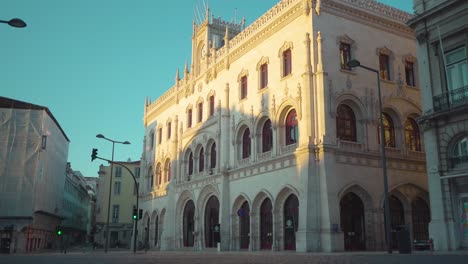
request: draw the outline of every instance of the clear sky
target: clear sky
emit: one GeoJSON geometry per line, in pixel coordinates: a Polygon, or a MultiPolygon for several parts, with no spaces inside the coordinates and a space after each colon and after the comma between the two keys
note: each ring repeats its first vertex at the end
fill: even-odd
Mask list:
{"type": "MultiPolygon", "coordinates": [[[[137,160],[141,157],[144,131],[143,120],[144,101],[147,96],[153,101],[174,84],[176,69],[183,70],[185,60],[190,63],[192,23],[196,6],[202,8],[203,0],[181,0],[175,1],[142,0],[1,0],[0,5],[0,21],[17,17],[23,19],[29,25],[21,30],[0,23],[0,95],[48,107],[70,139],[68,159],[74,170],[79,170],[86,176],[96,176],[101,161],[90,162],[91,148],[99,148],[99,156],[111,158],[111,143],[95,137],[99,133],[119,141],[129,140],[132,145],[115,145],[115,160],[137,160]]],[[[216,17],[220,16],[230,22],[237,12],[237,21],[244,15],[248,25],[279,1],[276,0],[205,0],[216,17]]],[[[385,3],[412,13],[413,0],[379,0],[385,3]]]]}

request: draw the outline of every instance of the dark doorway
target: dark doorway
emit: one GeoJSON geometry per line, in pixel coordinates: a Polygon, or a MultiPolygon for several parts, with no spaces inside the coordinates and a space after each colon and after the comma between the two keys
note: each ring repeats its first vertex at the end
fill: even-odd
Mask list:
{"type": "Polygon", "coordinates": [[[155,227],[154,232],[155,232],[154,235],[154,245],[156,246],[158,243],[158,233],[159,229],[158,231],[159,225],[159,216],[157,215],[155,219],[155,224],[154,229],[155,227]]]}
{"type": "Polygon", "coordinates": [[[215,196],[211,196],[208,201],[206,206],[205,213],[205,247],[210,248],[217,247],[217,243],[220,242],[219,209],[219,201],[215,196]]]}
{"type": "Polygon", "coordinates": [[[284,205],[284,239],[285,247],[284,245],[285,250],[296,250],[296,245],[295,234],[298,228],[298,219],[299,201],[295,194],[291,194],[287,199],[284,205]]]}
{"type": "Polygon", "coordinates": [[[397,234],[398,227],[405,224],[404,215],[404,209],[402,204],[398,198],[393,195],[392,194],[389,198],[390,211],[391,219],[391,230],[392,248],[394,249],[398,249],[397,234]]]}
{"type": "Polygon", "coordinates": [[[366,250],[365,231],[365,227],[364,206],[362,200],[354,193],[350,192],[343,197],[340,202],[340,215],[341,227],[344,234],[344,244],[345,250],[350,251],[366,250]]]}
{"type": "Polygon", "coordinates": [[[260,209],[260,243],[261,249],[271,249],[272,247],[273,226],[272,219],[272,204],[269,198],[266,198],[263,202],[260,209]]]}
{"type": "Polygon", "coordinates": [[[183,220],[183,238],[184,246],[187,247],[193,247],[194,243],[194,216],[195,208],[194,204],[192,200],[189,200],[186,204],[184,209],[183,220]]]}
{"type": "Polygon", "coordinates": [[[429,238],[428,225],[430,221],[430,211],[428,206],[426,202],[422,199],[418,197],[411,204],[412,208],[412,212],[413,234],[413,240],[428,240],[429,238]]]}
{"type": "Polygon", "coordinates": [[[237,213],[239,217],[240,244],[240,248],[243,249],[247,249],[249,248],[250,238],[250,209],[249,205],[247,201],[245,201],[240,208],[237,213]]]}

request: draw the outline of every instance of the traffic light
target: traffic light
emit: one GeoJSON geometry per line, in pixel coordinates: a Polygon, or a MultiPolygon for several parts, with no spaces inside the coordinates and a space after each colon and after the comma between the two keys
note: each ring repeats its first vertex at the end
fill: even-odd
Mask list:
{"type": "Polygon", "coordinates": [[[137,219],[141,220],[142,219],[143,211],[142,209],[139,209],[139,218],[137,219]]]}
{"type": "Polygon", "coordinates": [[[97,158],[98,152],[97,154],[98,150],[99,149],[93,148],[92,150],[91,161],[93,161],[97,158]]]}
{"type": "Polygon", "coordinates": [[[56,229],[56,234],[59,236],[63,235],[62,234],[62,230],[60,226],[57,226],[56,229]]]}
{"type": "Polygon", "coordinates": [[[133,208],[133,212],[132,217],[133,220],[136,220],[138,216],[137,211],[137,209],[135,208],[133,208]]]}

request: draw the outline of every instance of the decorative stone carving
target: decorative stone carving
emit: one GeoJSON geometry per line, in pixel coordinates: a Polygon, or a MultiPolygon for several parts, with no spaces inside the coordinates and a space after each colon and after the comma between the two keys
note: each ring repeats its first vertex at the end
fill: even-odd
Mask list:
{"type": "Polygon", "coordinates": [[[320,15],[321,7],[321,0],[316,0],[316,2],[315,11],[317,15],[320,15]]]}

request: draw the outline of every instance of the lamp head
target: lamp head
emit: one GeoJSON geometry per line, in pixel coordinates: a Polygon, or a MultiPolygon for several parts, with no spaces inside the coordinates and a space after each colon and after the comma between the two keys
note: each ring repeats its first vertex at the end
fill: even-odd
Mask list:
{"type": "Polygon", "coordinates": [[[26,23],[22,20],[18,18],[14,18],[8,21],[8,25],[9,25],[13,27],[22,28],[26,27],[26,23]]]}
{"type": "Polygon", "coordinates": [[[361,61],[355,60],[350,60],[347,64],[347,66],[352,68],[357,67],[359,67],[361,65],[360,62],[361,61]]]}
{"type": "Polygon", "coordinates": [[[97,138],[105,138],[104,135],[100,134],[96,135],[97,138]]]}
{"type": "Polygon", "coordinates": [[[129,141],[125,141],[121,144],[130,144],[130,142],[129,141]]]}

